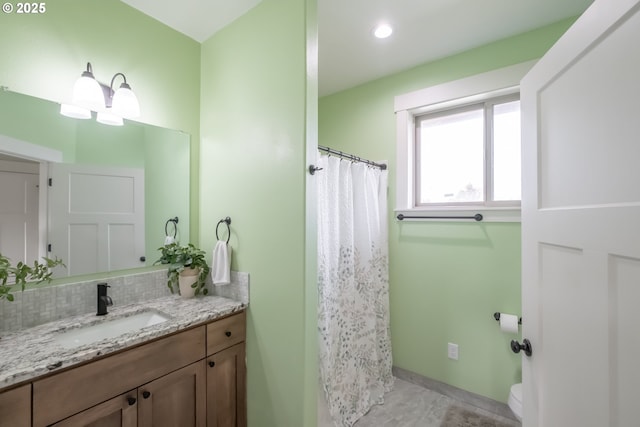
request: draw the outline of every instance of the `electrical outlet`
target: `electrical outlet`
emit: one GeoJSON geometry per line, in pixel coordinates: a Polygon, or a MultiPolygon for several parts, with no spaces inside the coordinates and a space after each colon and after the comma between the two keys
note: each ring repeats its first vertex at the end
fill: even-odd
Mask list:
{"type": "Polygon", "coordinates": [[[448,343],[448,357],[453,360],[458,360],[459,352],[458,345],[453,343],[448,343]]]}

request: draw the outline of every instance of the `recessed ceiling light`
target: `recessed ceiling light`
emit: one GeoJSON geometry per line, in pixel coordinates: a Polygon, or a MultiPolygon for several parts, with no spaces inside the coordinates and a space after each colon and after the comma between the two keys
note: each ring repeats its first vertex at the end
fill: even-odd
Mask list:
{"type": "Polygon", "coordinates": [[[391,26],[387,24],[381,24],[375,27],[373,32],[374,36],[381,39],[389,37],[393,32],[393,30],[391,26]]]}

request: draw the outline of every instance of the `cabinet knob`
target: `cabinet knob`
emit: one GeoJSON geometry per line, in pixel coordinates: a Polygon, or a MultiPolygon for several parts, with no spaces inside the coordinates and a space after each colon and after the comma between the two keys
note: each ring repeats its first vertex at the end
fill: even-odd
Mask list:
{"type": "Polygon", "coordinates": [[[214,367],[215,366],[215,362],[213,361],[209,361],[208,363],[210,367],[214,367]]]}
{"type": "Polygon", "coordinates": [[[233,334],[229,331],[226,331],[225,334],[228,338],[229,337],[233,334]]]}
{"type": "Polygon", "coordinates": [[[148,391],[144,391],[142,394],[144,399],[146,399],[150,397],[151,393],[148,391]]]}
{"type": "Polygon", "coordinates": [[[132,397],[127,397],[127,401],[130,406],[134,405],[136,402],[136,398],[132,397]]]}

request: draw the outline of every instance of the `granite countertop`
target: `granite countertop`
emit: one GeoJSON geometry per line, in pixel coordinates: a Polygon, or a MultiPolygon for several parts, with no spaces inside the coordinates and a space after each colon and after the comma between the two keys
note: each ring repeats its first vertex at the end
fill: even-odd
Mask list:
{"type": "Polygon", "coordinates": [[[97,316],[93,313],[75,316],[15,332],[3,334],[0,340],[0,389],[19,383],[31,380],[39,376],[111,353],[174,332],[246,309],[245,304],[231,299],[217,296],[200,297],[188,299],[173,295],[135,304],[109,307],[109,314],[105,316],[97,316]],[[126,317],[148,310],[157,311],[172,317],[167,321],[112,338],[73,348],[65,348],[56,342],[54,338],[56,334],[76,328],[100,323],[119,318],[126,317]]]}

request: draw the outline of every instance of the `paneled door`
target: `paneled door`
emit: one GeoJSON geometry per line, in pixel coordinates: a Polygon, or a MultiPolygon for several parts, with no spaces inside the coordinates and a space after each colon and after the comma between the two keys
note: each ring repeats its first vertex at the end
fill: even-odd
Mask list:
{"type": "Polygon", "coordinates": [[[117,270],[145,266],[140,257],[145,255],[145,234],[144,215],[145,211],[144,182],[144,170],[132,168],[110,167],[55,163],[50,165],[50,175],[52,179],[49,195],[49,222],[51,255],[61,258],[66,265],[68,275],[74,275],[117,270]]]}
{"type": "Polygon", "coordinates": [[[591,6],[523,79],[521,86],[523,130],[522,271],[523,294],[523,334],[532,344],[532,356],[523,356],[524,427],[594,426],[639,426],[640,339],[640,223],[640,107],[640,0],[596,0],[591,6]]]}

